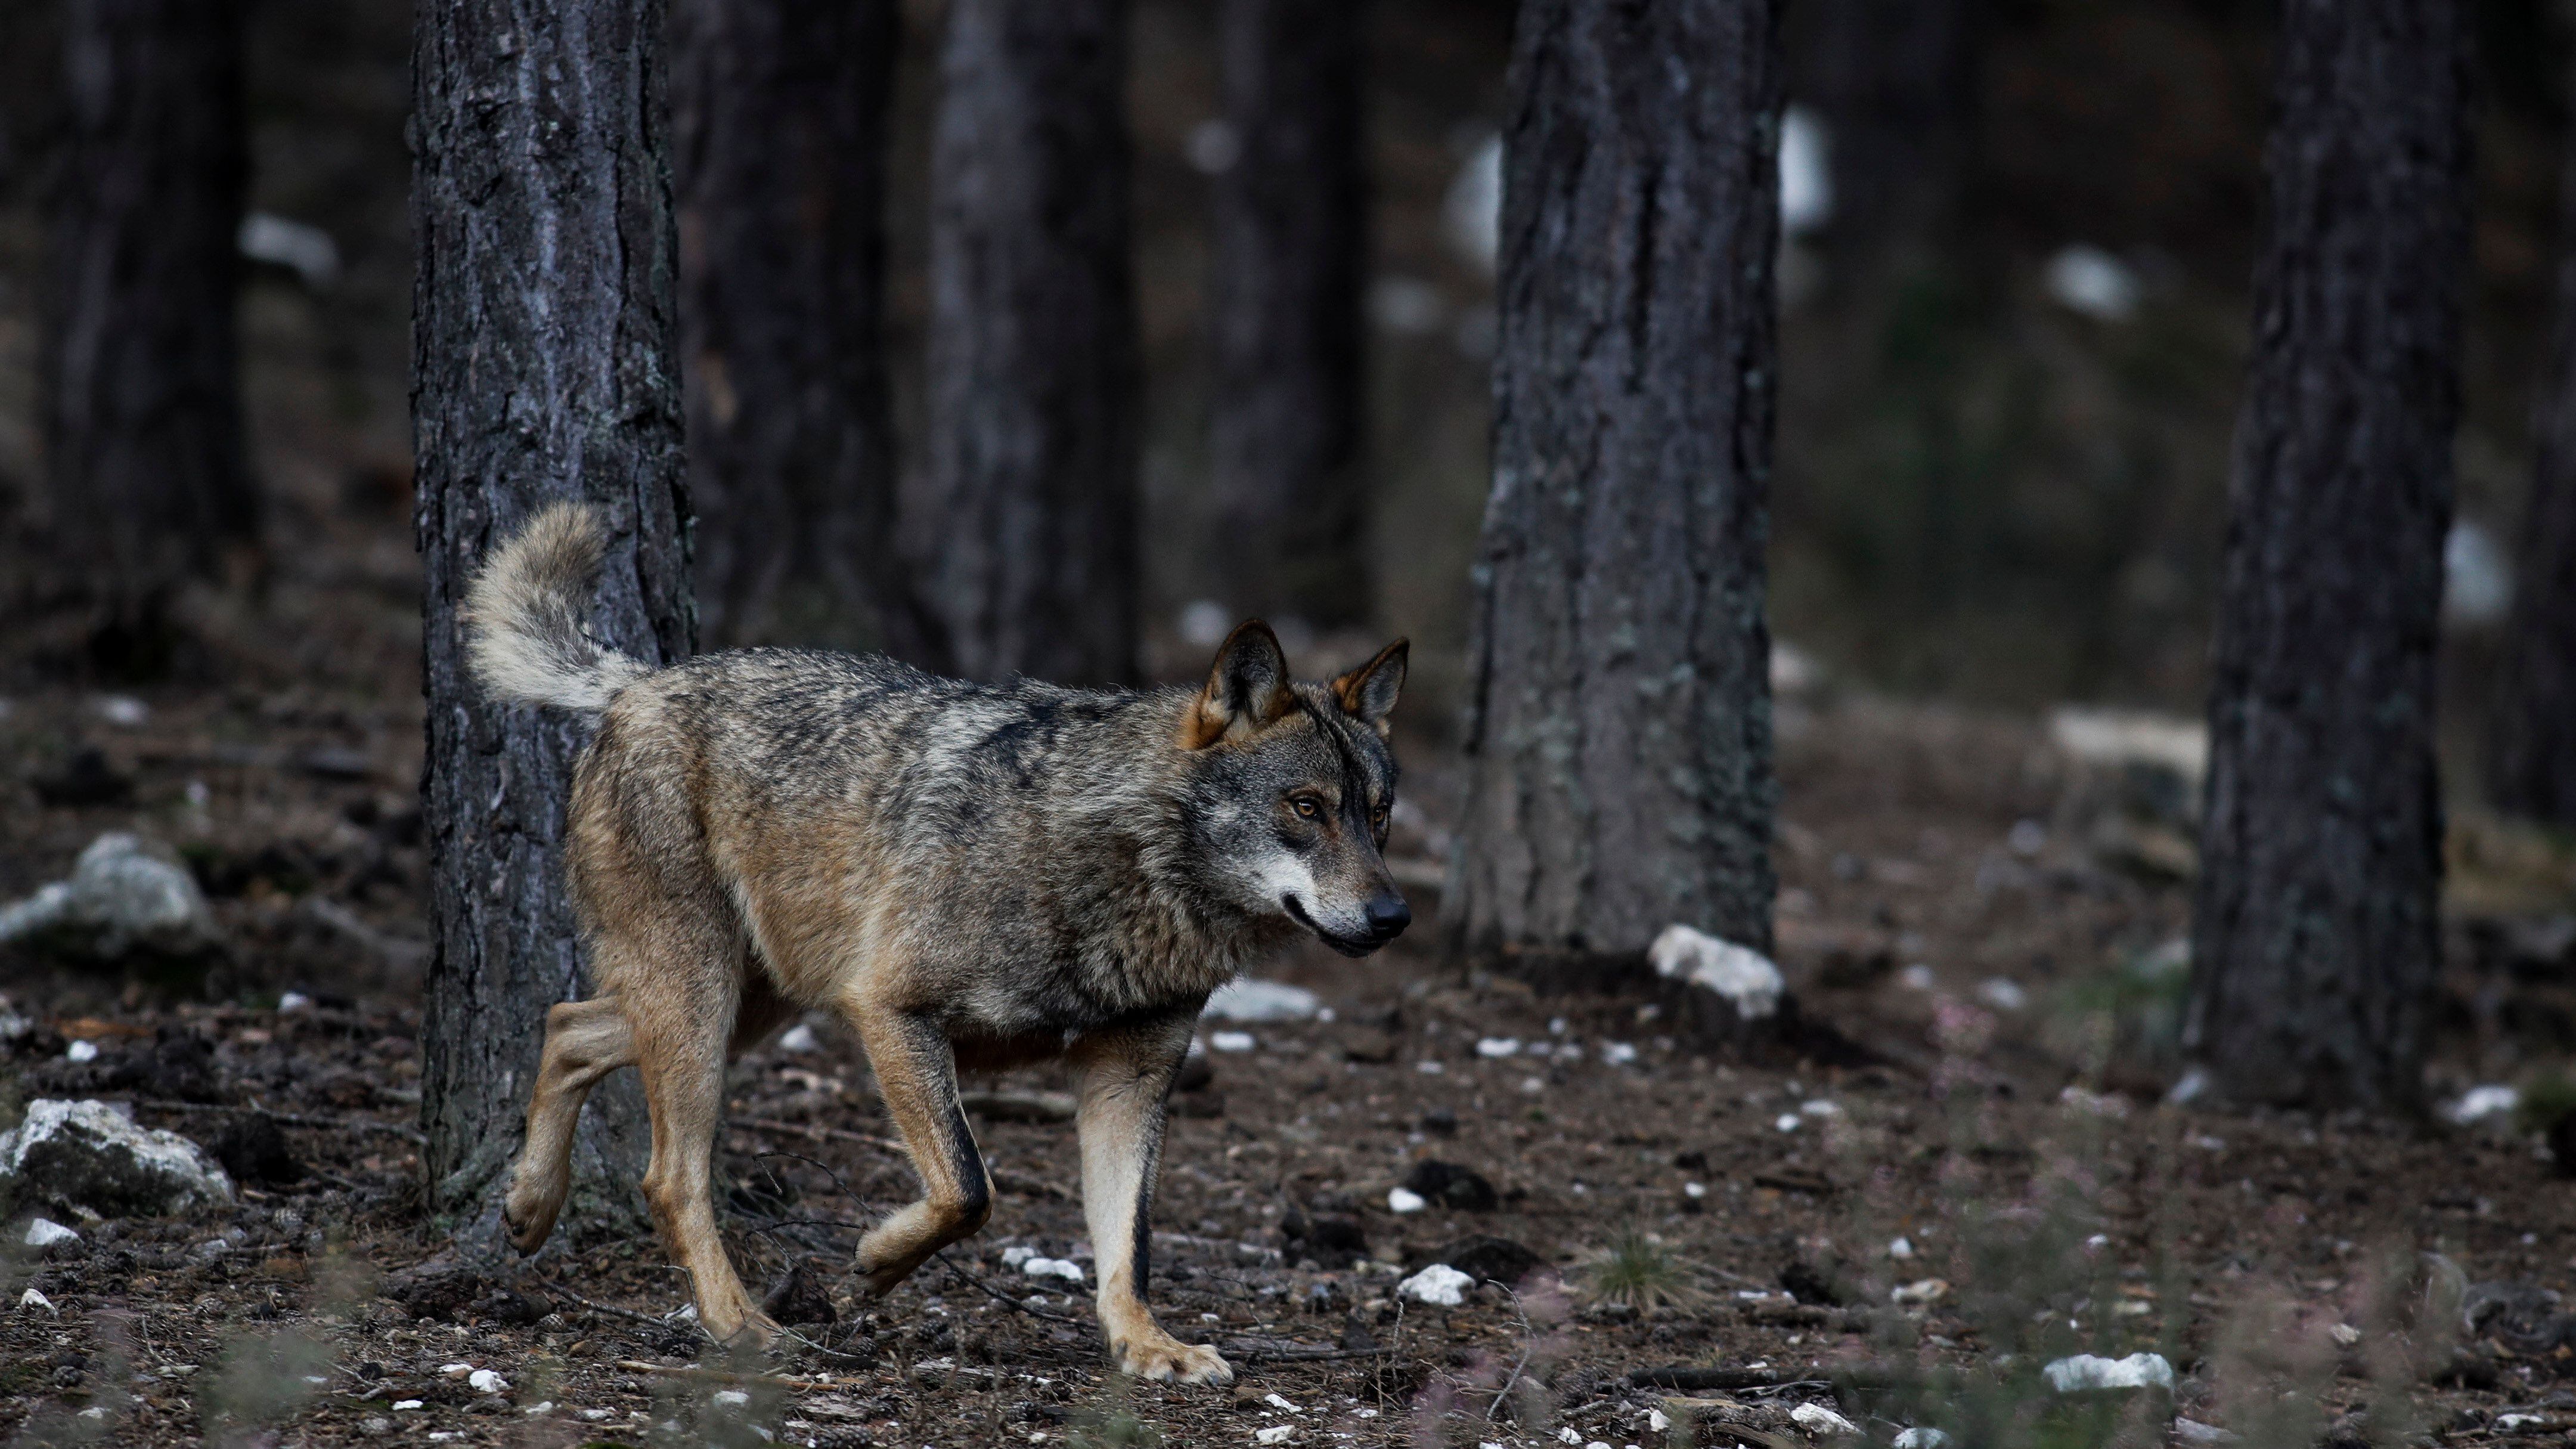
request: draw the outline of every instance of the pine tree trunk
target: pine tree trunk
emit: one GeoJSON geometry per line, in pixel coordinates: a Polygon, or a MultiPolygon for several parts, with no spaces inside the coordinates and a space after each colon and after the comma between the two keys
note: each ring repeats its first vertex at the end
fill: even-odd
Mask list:
{"type": "Polygon", "coordinates": [[[2288,0],[2277,45],[2268,235],[2255,283],[2254,354],[2239,432],[2210,706],[2211,753],[2185,1042],[2235,1100],[2320,1106],[2403,1106],[2418,1096],[2428,994],[2438,967],[2442,820],[2433,750],[2436,629],[2458,407],[2459,296],[2468,240],[2468,6],[2460,0],[2288,0]]]}
{"type": "Polygon", "coordinates": [[[682,314],[697,588],[708,643],[837,642],[918,657],[923,647],[900,572],[893,534],[896,478],[882,334],[886,120],[900,20],[895,0],[677,0],[672,10],[673,102],[682,247],[682,314]]]}
{"type": "Polygon", "coordinates": [[[64,8],[66,131],[55,173],[42,370],[52,532],[65,567],[83,575],[125,623],[157,611],[161,596],[186,576],[215,574],[230,551],[254,544],[258,509],[245,458],[237,368],[238,235],[248,169],[241,0],[68,0],[64,8]]]}
{"type": "Polygon", "coordinates": [[[1828,231],[1837,261],[1866,274],[1922,257],[1941,242],[1962,209],[1973,145],[1976,110],[1976,37],[1981,0],[1819,0],[1800,17],[1807,32],[1800,99],[1812,98],[1828,129],[1828,168],[1834,205],[1828,231]]]}
{"type": "Polygon", "coordinates": [[[1125,681],[1136,674],[1138,365],[1128,253],[1127,154],[1123,115],[1124,18],[1121,0],[951,0],[933,153],[928,468],[903,520],[925,602],[944,633],[944,667],[978,679],[1021,674],[1078,685],[1125,681]]]}
{"type": "Polygon", "coordinates": [[[2533,425],[2537,443],[2531,495],[2520,542],[2514,604],[2503,645],[2486,762],[2490,800],[2500,810],[2563,826],[2576,826],[2576,139],[2570,139],[2562,167],[2554,329],[2533,425]]]}
{"type": "Polygon", "coordinates": [[[1552,985],[1630,979],[1653,937],[1674,922],[1767,950],[1774,882],[1769,850],[1775,804],[1764,594],[1775,376],[1776,133],[1779,85],[1771,0],[1681,0],[1644,8],[1597,0],[1526,0],[1515,44],[1505,148],[1493,490],[1485,520],[1470,664],[1469,805],[1448,903],[1451,940],[1471,957],[1552,985]]]}
{"type": "MultiPolygon", "coordinates": [[[[606,642],[643,660],[675,661],[691,649],[674,291],[676,246],[662,112],[661,7],[647,0],[563,0],[533,10],[501,0],[456,0],[421,7],[415,50],[414,395],[419,544],[425,560],[424,634],[428,740],[424,790],[434,944],[423,1023],[425,1159],[434,1208],[458,1223],[467,1247],[490,1247],[505,1171],[517,1146],[548,1005],[586,994],[582,953],[565,895],[560,851],[569,768],[585,732],[568,716],[492,705],[466,674],[457,606],[479,563],[545,502],[576,497],[598,505],[613,537],[590,627],[606,642]]],[[[642,1222],[635,1188],[648,1146],[640,1094],[623,1072],[593,1094],[576,1151],[576,1184],[566,1220],[576,1231],[630,1231],[642,1222]]]]}
{"type": "Polygon", "coordinates": [[[1364,374],[1367,205],[1363,149],[1362,0],[1227,0],[1219,22],[1225,113],[1239,144],[1238,158],[1215,180],[1214,195],[1212,477],[1230,603],[1237,614],[1296,619],[1327,628],[1365,621],[1374,603],[1368,552],[1364,374]]]}

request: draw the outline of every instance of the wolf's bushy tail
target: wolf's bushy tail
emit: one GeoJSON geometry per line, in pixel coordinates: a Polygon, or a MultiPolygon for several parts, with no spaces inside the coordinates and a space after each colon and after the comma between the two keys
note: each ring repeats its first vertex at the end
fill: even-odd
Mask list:
{"type": "Polygon", "coordinates": [[[475,675],[495,698],[585,712],[602,712],[620,689],[653,671],[645,664],[600,644],[583,630],[581,620],[598,578],[604,545],[601,527],[591,506],[566,502],[548,506],[491,557],[469,587],[465,610],[469,661],[475,675]]]}

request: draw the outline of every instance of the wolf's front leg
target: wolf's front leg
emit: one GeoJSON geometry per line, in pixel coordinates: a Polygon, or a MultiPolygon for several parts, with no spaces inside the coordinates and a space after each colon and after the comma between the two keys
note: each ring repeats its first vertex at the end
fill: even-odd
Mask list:
{"type": "Polygon", "coordinates": [[[1158,1325],[1143,1300],[1151,1233],[1151,1203],[1164,1133],[1166,1097],[1188,1045],[1197,1014],[1191,1011],[1082,1040],[1073,1054],[1080,1073],[1078,1127],[1083,1168],[1082,1193],[1097,1269],[1097,1311],[1111,1349],[1124,1372],[1148,1379],[1220,1384],[1232,1381],[1233,1371],[1213,1348],[1180,1343],[1158,1325]]]}
{"type": "Polygon", "coordinates": [[[886,1295],[942,1247],[978,1232],[990,1215],[990,1178],[959,1105],[953,1048],[934,1025],[914,1015],[862,1008],[846,1013],[862,1038],[886,1108],[899,1129],[924,1185],[924,1197],[887,1218],[861,1239],[857,1265],[873,1294],[886,1295]]]}

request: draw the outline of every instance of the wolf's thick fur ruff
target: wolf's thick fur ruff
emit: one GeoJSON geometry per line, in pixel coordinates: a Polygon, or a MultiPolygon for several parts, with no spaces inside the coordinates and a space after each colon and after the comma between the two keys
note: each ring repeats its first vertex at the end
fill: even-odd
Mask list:
{"type": "Polygon", "coordinates": [[[1203,689],[1071,690],[1026,680],[991,687],[935,677],[881,657],[767,649],[708,654],[658,672],[598,644],[580,625],[602,554],[597,522],[586,507],[555,505],[496,553],[468,595],[472,664],[496,698],[599,715],[598,733],[577,764],[569,813],[567,871],[599,995],[553,1008],[505,1217],[523,1251],[543,1243],[565,1198],[574,1121],[590,1088],[611,1069],[639,1066],[653,1119],[653,1154],[642,1188],[665,1241],[692,1278],[702,1325],[718,1339],[776,1331],[746,1295],[719,1239],[708,1179],[727,1056],[764,1039],[801,1008],[837,1011],[860,1036],[925,1192],[865,1235],[858,1266],[880,1294],[987,1219],[992,1188],[957,1098],[956,1072],[1060,1057],[1077,1072],[1084,1204],[1095,1256],[1099,1317],[1122,1369],[1149,1377],[1222,1383],[1232,1372],[1213,1350],[1171,1339],[1142,1302],[1165,1099],[1208,992],[1303,930],[1354,956],[1390,941],[1410,919],[1379,854],[1397,775],[1385,731],[1406,670],[1403,641],[1326,685],[1293,681],[1272,631],[1247,622],[1225,642],[1203,689]]]}

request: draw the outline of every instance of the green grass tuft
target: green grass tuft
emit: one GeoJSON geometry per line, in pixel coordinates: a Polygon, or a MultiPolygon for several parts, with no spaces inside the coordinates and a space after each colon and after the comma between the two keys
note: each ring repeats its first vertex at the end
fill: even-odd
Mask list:
{"type": "Polygon", "coordinates": [[[1604,1301],[1626,1304],[1640,1310],[1694,1305],[1706,1299],[1695,1270],[1667,1245],[1641,1231],[1633,1229],[1622,1233],[1587,1262],[1584,1275],[1594,1297],[1604,1301]]]}

